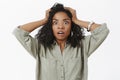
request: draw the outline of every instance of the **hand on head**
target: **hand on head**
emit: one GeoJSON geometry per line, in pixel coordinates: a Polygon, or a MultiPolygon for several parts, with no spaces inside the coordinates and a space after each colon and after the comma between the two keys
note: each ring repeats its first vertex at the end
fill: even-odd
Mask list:
{"type": "Polygon", "coordinates": [[[72,21],[75,22],[77,20],[76,11],[75,9],[68,7],[63,7],[66,9],[70,11],[72,15],[72,21]]]}
{"type": "MultiPolygon", "coordinates": [[[[70,7],[64,7],[64,9],[66,9],[70,11],[72,15],[72,20],[74,23],[77,19],[76,12],[76,10],[70,7]]],[[[45,20],[47,21],[49,16],[49,13],[51,9],[47,9],[49,10],[46,10],[45,20]]]]}
{"type": "Polygon", "coordinates": [[[46,23],[48,21],[50,9],[46,10],[44,21],[45,19],[46,23]]]}

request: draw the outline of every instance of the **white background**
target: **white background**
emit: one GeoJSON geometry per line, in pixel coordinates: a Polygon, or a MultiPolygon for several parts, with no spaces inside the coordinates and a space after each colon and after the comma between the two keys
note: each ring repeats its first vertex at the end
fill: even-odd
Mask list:
{"type": "MultiPolygon", "coordinates": [[[[44,18],[45,12],[45,10],[51,7],[55,2],[59,2],[65,4],[63,5],[71,7],[75,9],[76,9],[78,18],[82,20],[88,20],[86,21],[92,20],[98,23],[102,23],[106,22],[110,30],[110,34],[100,47],[94,52],[94,54],[89,57],[89,63],[88,61],[89,69],[89,73],[88,80],[120,80],[120,47],[119,49],[120,41],[120,18],[120,8],[119,10],[120,5],[119,0],[0,0],[0,80],[35,80],[35,73],[36,63],[34,58],[32,58],[16,39],[12,34],[13,29],[19,25],[29,22],[38,20],[44,18]]],[[[33,37],[34,35],[37,32],[33,32],[33,37]]]]}

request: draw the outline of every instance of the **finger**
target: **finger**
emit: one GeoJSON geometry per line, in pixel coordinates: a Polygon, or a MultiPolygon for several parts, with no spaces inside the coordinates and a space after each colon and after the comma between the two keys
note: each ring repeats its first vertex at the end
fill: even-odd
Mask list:
{"type": "Polygon", "coordinates": [[[70,10],[70,7],[64,7],[65,9],[70,10]]]}
{"type": "Polygon", "coordinates": [[[49,13],[51,9],[47,9],[49,10],[46,10],[46,13],[49,13]]]}
{"type": "Polygon", "coordinates": [[[69,7],[65,7],[65,9],[71,10],[75,10],[73,8],[69,7]]]}

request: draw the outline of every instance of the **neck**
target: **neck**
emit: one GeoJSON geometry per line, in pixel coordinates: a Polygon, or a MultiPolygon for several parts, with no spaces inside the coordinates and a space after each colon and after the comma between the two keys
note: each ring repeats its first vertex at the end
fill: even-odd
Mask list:
{"type": "Polygon", "coordinates": [[[57,41],[58,45],[61,46],[65,46],[66,41],[57,41]]]}
{"type": "Polygon", "coordinates": [[[62,53],[65,46],[66,41],[59,41],[57,40],[58,45],[60,46],[61,51],[62,53]]]}

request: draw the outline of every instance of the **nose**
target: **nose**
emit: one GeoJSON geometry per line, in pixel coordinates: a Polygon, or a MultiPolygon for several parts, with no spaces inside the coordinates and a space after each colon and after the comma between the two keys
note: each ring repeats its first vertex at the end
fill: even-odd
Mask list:
{"type": "Polygon", "coordinates": [[[58,29],[64,29],[64,25],[63,24],[59,24],[58,27],[58,29]]]}

